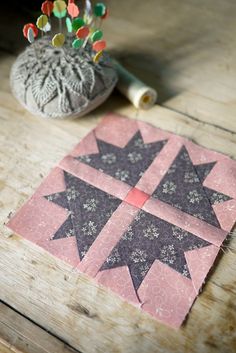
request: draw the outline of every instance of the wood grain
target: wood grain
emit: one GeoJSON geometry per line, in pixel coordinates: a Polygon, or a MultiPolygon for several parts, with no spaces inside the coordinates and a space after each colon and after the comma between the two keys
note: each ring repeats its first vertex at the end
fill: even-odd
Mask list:
{"type": "Polygon", "coordinates": [[[219,352],[233,352],[236,343],[235,330],[236,321],[235,314],[235,256],[229,253],[222,257],[214,273],[210,278],[202,293],[197,300],[185,325],[178,331],[172,330],[160,324],[138,309],[122,300],[117,296],[96,284],[84,275],[79,275],[68,266],[54,258],[43,250],[15,235],[6,238],[2,238],[0,244],[0,266],[6,270],[1,282],[0,296],[10,304],[54,334],[60,337],[74,347],[84,352],[162,352],[212,352],[212,347],[219,352]]]}
{"type": "MultiPolygon", "coordinates": [[[[30,343],[31,353],[68,351],[51,333],[84,353],[124,353],[215,352],[234,353],[236,345],[236,282],[235,278],[236,262],[235,252],[221,253],[202,292],[196,301],[184,326],[177,332],[156,322],[148,315],[121,300],[118,296],[97,285],[89,278],[74,271],[68,266],[33,244],[10,232],[4,225],[11,213],[18,209],[34,191],[55,164],[81,139],[97,124],[104,114],[113,111],[149,122],[156,126],[187,137],[202,145],[229,155],[236,159],[236,127],[235,110],[236,106],[235,61],[235,18],[236,5],[234,1],[206,0],[184,0],[180,3],[173,0],[165,0],[142,2],[121,0],[110,2],[112,17],[104,26],[110,49],[131,70],[159,91],[159,105],[147,112],[138,112],[116,92],[103,106],[86,117],[70,121],[47,121],[30,115],[11,96],[9,84],[9,71],[22,42],[15,41],[16,27],[20,29],[22,18],[15,20],[17,15],[11,14],[11,23],[17,23],[8,32],[8,40],[0,40],[0,222],[0,298],[49,332],[45,331],[13,311],[0,305],[0,351],[5,353],[22,351],[28,353],[26,345],[30,343]],[[14,337],[23,339],[14,343],[14,337]]],[[[6,17],[0,24],[1,32],[9,27],[6,17]]],[[[229,245],[236,250],[235,235],[229,245]]]]}
{"type": "Polygon", "coordinates": [[[79,351],[73,349],[67,345],[62,341],[55,337],[21,315],[13,310],[13,309],[2,303],[0,303],[0,331],[1,335],[0,340],[0,352],[29,353],[48,353],[53,352],[62,353],[79,353],[79,351]]]}
{"type": "Polygon", "coordinates": [[[174,0],[142,1],[128,0],[130,1],[110,1],[112,20],[105,23],[104,28],[111,50],[116,53],[127,67],[159,91],[159,104],[198,119],[236,132],[236,121],[235,117],[236,105],[236,69],[235,56],[236,32],[234,16],[236,9],[236,3],[231,0],[222,1],[218,0],[184,0],[180,3],[174,0]]]}

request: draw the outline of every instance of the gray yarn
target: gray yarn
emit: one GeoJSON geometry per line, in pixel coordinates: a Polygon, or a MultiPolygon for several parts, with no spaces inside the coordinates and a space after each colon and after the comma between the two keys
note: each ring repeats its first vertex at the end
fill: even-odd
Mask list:
{"type": "Polygon", "coordinates": [[[94,109],[106,100],[117,83],[117,75],[115,70],[112,66],[109,56],[105,53],[96,65],[91,58],[91,48],[88,44],[85,49],[75,49],[71,47],[71,39],[67,38],[66,45],[62,48],[53,48],[48,37],[44,37],[25,49],[25,50],[17,59],[12,68],[10,80],[13,93],[22,105],[33,114],[40,115],[46,118],[65,118],[73,116],[78,117],[83,115],[94,109]]]}

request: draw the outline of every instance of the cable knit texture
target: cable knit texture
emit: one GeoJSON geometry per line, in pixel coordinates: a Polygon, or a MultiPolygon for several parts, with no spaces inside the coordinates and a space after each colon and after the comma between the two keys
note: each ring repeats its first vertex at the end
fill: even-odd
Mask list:
{"type": "Polygon", "coordinates": [[[65,118],[73,116],[78,117],[83,115],[94,109],[106,100],[112,91],[117,81],[117,76],[109,57],[106,52],[96,65],[91,58],[91,48],[88,44],[85,49],[76,50],[71,47],[71,39],[67,38],[66,45],[62,48],[52,48],[48,37],[44,37],[25,49],[25,50],[17,59],[12,68],[11,75],[11,85],[13,93],[22,105],[33,114],[40,115],[46,118],[65,118]]]}

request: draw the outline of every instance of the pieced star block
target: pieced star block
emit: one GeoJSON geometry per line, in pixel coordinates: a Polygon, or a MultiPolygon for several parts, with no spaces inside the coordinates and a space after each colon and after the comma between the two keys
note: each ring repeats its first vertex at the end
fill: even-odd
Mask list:
{"type": "Polygon", "coordinates": [[[137,290],[148,272],[154,261],[158,260],[169,266],[183,275],[190,278],[188,268],[185,257],[184,252],[210,245],[208,242],[182,229],[143,211],[140,211],[133,222],[113,250],[100,270],[105,270],[127,265],[128,266],[135,289],[137,290]]]}
{"type": "Polygon", "coordinates": [[[80,259],[83,259],[90,247],[97,237],[102,229],[122,201],[105,192],[64,171],[64,175],[66,190],[62,192],[46,196],[44,197],[48,200],[51,201],[68,210],[68,218],[62,226],[58,230],[53,237],[53,240],[66,237],[76,236],[80,259]]]}
{"type": "MultiPolygon", "coordinates": [[[[155,260],[161,261],[190,279],[188,267],[183,252],[197,248],[208,246],[209,243],[184,230],[141,210],[129,228],[102,266],[101,270],[127,265],[131,274],[136,291],[155,260]]],[[[217,227],[221,227],[212,207],[213,203],[226,201],[231,198],[202,185],[214,166],[215,162],[198,165],[193,165],[187,150],[184,145],[152,195],[149,195],[135,187],[130,190],[123,201],[141,209],[147,200],[152,196],[217,227]]],[[[47,200],[51,201],[68,210],[68,218],[53,236],[53,240],[72,236],[76,236],[80,258],[83,258],[109,219],[122,201],[64,171],[66,191],[46,196],[47,200]]],[[[130,185],[135,185],[166,143],[162,141],[145,144],[140,133],[138,131],[131,139],[124,148],[118,147],[104,141],[97,139],[99,153],[80,156],[78,160],[130,185]]]]}
{"type": "Polygon", "coordinates": [[[166,141],[161,141],[145,144],[139,130],[132,138],[124,148],[118,147],[101,140],[97,139],[97,142],[99,153],[77,157],[78,160],[91,166],[111,176],[132,186],[135,186],[146,170],[164,146],[166,141]]]}

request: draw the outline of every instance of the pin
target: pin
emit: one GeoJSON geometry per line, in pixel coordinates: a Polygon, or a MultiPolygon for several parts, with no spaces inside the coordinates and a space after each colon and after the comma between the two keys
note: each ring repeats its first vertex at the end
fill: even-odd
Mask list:
{"type": "Polygon", "coordinates": [[[51,30],[51,24],[48,22],[44,28],[42,29],[46,34],[46,32],[50,32],[51,30]]]}
{"type": "Polygon", "coordinates": [[[103,35],[103,32],[101,30],[97,30],[91,34],[91,38],[92,42],[95,42],[102,39],[103,35]]]}
{"type": "Polygon", "coordinates": [[[33,24],[31,23],[26,24],[23,28],[23,34],[26,39],[28,39],[28,31],[30,27],[32,29],[34,34],[34,37],[35,39],[38,35],[38,31],[37,27],[33,24]]]}
{"type": "Polygon", "coordinates": [[[108,10],[106,6],[103,2],[99,2],[92,8],[91,0],[85,0],[84,10],[80,11],[80,8],[76,5],[75,0],[54,0],[56,1],[48,0],[44,0],[41,6],[42,13],[38,18],[35,25],[31,23],[26,24],[23,29],[24,37],[31,43],[33,43],[38,35],[38,29],[41,30],[42,35],[51,31],[52,27],[50,22],[50,18],[52,14],[59,19],[59,28],[58,33],[53,36],[51,42],[54,47],[62,47],[65,43],[65,36],[63,33],[63,25],[65,21],[67,32],[72,40],[72,47],[76,49],[82,48],[86,48],[89,42],[95,52],[92,56],[90,52],[83,51],[83,55],[89,59],[97,63],[101,57],[104,49],[106,48],[106,42],[103,38],[103,33],[100,28],[99,29],[95,22],[100,22],[108,16],[108,10]],[[78,17],[81,11],[84,16],[78,17]],[[66,18],[62,21],[65,16],[66,18]]]}
{"type": "MultiPolygon", "coordinates": [[[[38,31],[37,27],[33,24],[31,23],[27,23],[23,28],[23,34],[24,36],[29,42],[31,45],[35,40],[35,39],[38,35],[38,31]]],[[[35,55],[38,61],[39,61],[38,53],[36,47],[36,45],[34,45],[34,49],[35,55]]]]}
{"type": "Polygon", "coordinates": [[[85,39],[89,34],[89,28],[87,26],[83,26],[79,28],[76,33],[76,36],[81,39],[85,39]]]}
{"type": "Polygon", "coordinates": [[[93,61],[96,63],[98,63],[100,59],[102,56],[103,52],[102,51],[98,51],[100,52],[97,52],[95,56],[93,57],[93,61]]]}
{"type": "Polygon", "coordinates": [[[103,20],[108,18],[109,16],[109,10],[106,8],[105,14],[101,17],[102,19],[103,20]]]}
{"type": "Polygon", "coordinates": [[[67,9],[69,15],[73,18],[79,17],[78,16],[80,12],[79,9],[77,5],[73,3],[69,3],[67,9]]]}
{"type": "Polygon", "coordinates": [[[72,21],[72,25],[73,31],[77,32],[79,28],[85,25],[84,20],[80,17],[77,18],[72,21]]]}
{"type": "Polygon", "coordinates": [[[104,40],[99,40],[95,42],[94,42],[92,47],[94,51],[99,52],[99,51],[103,51],[106,47],[106,41],[104,40]]]}
{"type": "Polygon", "coordinates": [[[73,30],[72,25],[71,19],[68,17],[66,19],[66,23],[67,29],[69,33],[72,33],[73,30]]]}
{"type": "Polygon", "coordinates": [[[85,12],[87,16],[91,16],[92,11],[92,7],[91,2],[90,0],[85,0],[85,12]]]}
{"type": "Polygon", "coordinates": [[[65,2],[66,1],[60,0],[56,0],[55,2],[54,0],[53,7],[53,12],[60,13],[64,12],[66,10],[67,6],[65,2]]]}
{"type": "Polygon", "coordinates": [[[78,49],[82,47],[84,41],[81,39],[75,39],[72,44],[72,45],[74,49],[78,49]]]}
{"type": "Polygon", "coordinates": [[[45,15],[40,15],[42,16],[38,17],[36,24],[39,29],[42,30],[45,28],[48,23],[48,17],[45,15]]]}
{"type": "Polygon", "coordinates": [[[54,16],[60,19],[65,17],[67,13],[67,10],[66,9],[60,12],[56,11],[53,11],[54,16]]]}
{"type": "Polygon", "coordinates": [[[97,3],[94,8],[94,15],[97,17],[101,17],[105,15],[106,13],[106,7],[104,3],[97,3]]]}
{"type": "Polygon", "coordinates": [[[59,31],[62,32],[62,17],[63,19],[66,15],[67,13],[67,6],[65,2],[66,1],[60,0],[55,0],[53,4],[53,12],[54,16],[58,18],[59,20],[59,31]]]}
{"type": "Polygon", "coordinates": [[[62,47],[65,41],[65,37],[63,33],[59,33],[55,35],[52,40],[52,45],[57,48],[60,47],[62,47]]]}
{"type": "Polygon", "coordinates": [[[30,43],[32,44],[35,40],[33,29],[30,27],[28,30],[27,38],[30,43]]]}
{"type": "Polygon", "coordinates": [[[53,9],[54,6],[52,1],[44,1],[42,4],[41,9],[42,13],[48,16],[49,17],[51,16],[53,9]]]}

